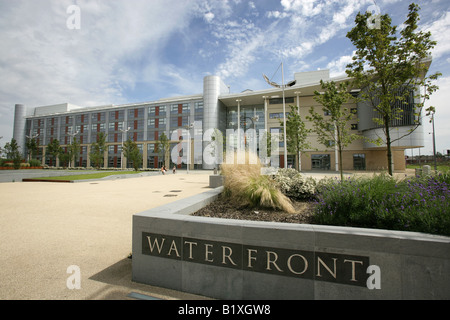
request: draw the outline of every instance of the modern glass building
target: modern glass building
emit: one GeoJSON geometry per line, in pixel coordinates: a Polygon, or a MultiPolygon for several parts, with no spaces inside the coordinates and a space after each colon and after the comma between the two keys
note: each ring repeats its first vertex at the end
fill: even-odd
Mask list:
{"type": "MultiPolygon", "coordinates": [[[[68,103],[30,108],[18,104],[15,108],[14,137],[25,154],[25,140],[35,136],[39,145],[38,159],[50,166],[59,166],[59,161],[50,156],[47,151],[48,145],[56,138],[65,151],[75,138],[81,146],[74,167],[91,167],[90,149],[100,132],[106,134],[107,147],[104,156],[104,168],[123,168],[130,167],[122,153],[123,142],[130,139],[136,142],[141,153],[143,168],[160,168],[163,164],[185,168],[188,161],[190,169],[212,169],[218,165],[209,163],[204,158],[209,143],[203,134],[217,130],[224,135],[224,144],[234,147],[246,147],[254,140],[257,151],[262,147],[260,134],[282,132],[281,122],[283,118],[283,89],[271,87],[267,89],[255,91],[249,90],[239,93],[230,93],[228,88],[218,76],[208,76],[204,78],[203,92],[199,94],[140,103],[91,107],[79,107],[68,103]],[[170,156],[167,160],[160,147],[160,138],[164,133],[170,140],[170,156]],[[186,131],[190,133],[190,143],[179,144],[181,138],[187,141],[186,131]],[[227,129],[233,129],[234,135],[226,136],[227,129]]],[[[320,80],[344,81],[348,78],[330,79],[328,70],[295,73],[296,84],[285,89],[286,112],[290,111],[289,104],[299,107],[300,115],[310,129],[313,125],[305,120],[311,107],[322,113],[322,107],[313,99],[315,91],[321,91],[320,80]]],[[[376,170],[387,168],[386,146],[372,144],[362,139],[354,142],[344,151],[343,162],[343,170],[376,170]]],[[[301,170],[338,170],[337,150],[331,142],[327,148],[317,142],[317,137],[312,133],[309,137],[312,147],[301,154],[301,170]]],[[[370,139],[380,134],[381,128],[372,120],[374,116],[372,108],[364,103],[349,103],[346,107],[352,109],[354,117],[350,124],[352,132],[370,139]]],[[[393,147],[394,170],[405,170],[405,149],[423,147],[424,141],[423,130],[421,126],[413,133],[397,141],[393,147]]],[[[416,119],[414,113],[414,96],[412,92],[410,101],[400,120],[393,124],[393,134],[400,137],[412,128],[416,119]]],[[[286,156],[288,166],[294,166],[294,154],[285,154],[282,138],[279,142],[279,160],[272,163],[284,168],[286,156]]]]}

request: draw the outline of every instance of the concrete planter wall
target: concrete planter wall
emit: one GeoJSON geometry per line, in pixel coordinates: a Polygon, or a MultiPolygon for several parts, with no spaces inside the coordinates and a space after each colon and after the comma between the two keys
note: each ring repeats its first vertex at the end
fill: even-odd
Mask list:
{"type": "Polygon", "coordinates": [[[133,281],[221,299],[450,299],[450,238],[417,233],[325,226],[244,221],[189,216],[195,211],[216,199],[224,188],[217,188],[196,196],[137,214],[133,216],[133,248],[132,271],[133,281]]]}

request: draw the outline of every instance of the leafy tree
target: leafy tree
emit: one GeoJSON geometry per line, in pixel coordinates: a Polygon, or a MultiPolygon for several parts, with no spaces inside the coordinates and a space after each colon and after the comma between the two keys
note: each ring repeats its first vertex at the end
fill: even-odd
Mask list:
{"type": "Polygon", "coordinates": [[[62,148],[61,148],[59,140],[55,139],[53,139],[47,146],[47,153],[51,155],[52,156],[55,163],[56,163],[56,158],[60,156],[63,152],[62,148]]]}
{"type": "Polygon", "coordinates": [[[78,138],[74,137],[72,143],[68,146],[69,162],[69,166],[71,161],[73,161],[73,167],[77,166],[76,165],[76,160],[78,157],[80,153],[80,144],[77,139],[78,138]]]}
{"type": "Polygon", "coordinates": [[[61,166],[66,167],[69,165],[70,159],[70,154],[68,152],[64,152],[62,149],[58,156],[60,163],[61,166]]]}
{"type": "Polygon", "coordinates": [[[157,144],[155,146],[155,152],[159,153],[160,151],[164,159],[164,163],[166,167],[168,167],[170,154],[170,142],[168,138],[164,132],[163,132],[159,138],[159,140],[157,144]]]}
{"type": "Polygon", "coordinates": [[[4,147],[5,151],[7,155],[7,158],[13,161],[13,166],[16,170],[20,168],[20,164],[22,160],[22,157],[19,150],[20,148],[17,143],[17,141],[13,138],[12,138],[10,143],[6,143],[4,147]]]}
{"type": "Polygon", "coordinates": [[[393,174],[392,161],[392,152],[391,147],[392,143],[412,133],[420,124],[420,115],[425,102],[438,87],[432,83],[442,74],[436,73],[427,77],[428,67],[426,61],[431,56],[431,51],[437,43],[431,40],[431,33],[418,30],[419,13],[420,7],[412,2],[409,7],[409,13],[402,30],[397,35],[397,27],[391,25],[391,19],[388,14],[378,16],[379,24],[375,28],[367,22],[372,19],[371,13],[357,14],[355,21],[355,26],[347,35],[357,49],[352,63],[347,66],[347,74],[354,79],[354,84],[362,89],[360,97],[369,102],[377,114],[373,121],[383,128],[384,137],[383,141],[386,145],[389,175],[393,174]],[[411,99],[412,92],[420,102],[415,104],[414,124],[412,129],[404,135],[395,139],[391,138],[391,128],[393,121],[403,118],[403,108],[411,99]],[[423,93],[417,92],[416,88],[424,88],[423,93]]]}
{"type": "Polygon", "coordinates": [[[132,162],[134,170],[137,172],[142,164],[142,156],[136,143],[130,139],[129,139],[124,143],[123,148],[124,156],[126,157],[128,161],[132,162]]]}
{"type": "MultiPolygon", "coordinates": [[[[296,158],[295,163],[296,169],[300,172],[300,160],[299,156],[302,151],[311,147],[309,142],[307,140],[308,134],[311,130],[307,129],[304,122],[301,117],[298,111],[298,107],[290,105],[291,111],[286,118],[286,136],[287,149],[289,153],[294,153],[296,158]]],[[[280,121],[280,126],[284,127],[283,121],[280,121]]]]}
{"type": "Polygon", "coordinates": [[[28,160],[31,160],[37,154],[39,146],[36,138],[27,138],[26,142],[26,146],[28,155],[28,160]]]}
{"type": "Polygon", "coordinates": [[[347,91],[348,83],[341,83],[338,85],[333,81],[324,83],[321,79],[321,87],[326,91],[322,94],[316,91],[314,99],[323,106],[323,113],[319,114],[312,107],[309,112],[311,115],[306,118],[313,122],[313,131],[317,133],[319,142],[328,147],[331,140],[337,147],[339,155],[339,169],[342,181],[343,179],[343,166],[342,156],[344,148],[361,137],[358,135],[350,133],[351,129],[348,122],[354,118],[354,116],[350,109],[342,106],[352,99],[352,95],[347,91]],[[325,113],[330,116],[324,116],[325,113]]]}
{"type": "Polygon", "coordinates": [[[99,132],[97,136],[97,142],[91,144],[90,153],[90,160],[93,165],[97,168],[99,168],[103,166],[104,162],[104,155],[106,148],[106,140],[107,134],[103,133],[105,132],[99,132]]]}

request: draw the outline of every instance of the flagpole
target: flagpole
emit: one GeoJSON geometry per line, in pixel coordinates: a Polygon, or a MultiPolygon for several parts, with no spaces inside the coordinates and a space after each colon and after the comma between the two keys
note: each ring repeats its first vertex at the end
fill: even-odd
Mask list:
{"type": "Polygon", "coordinates": [[[285,96],[285,92],[284,73],[284,69],[283,62],[281,62],[282,76],[282,82],[283,102],[283,118],[284,126],[283,124],[284,136],[284,168],[287,169],[287,139],[286,120],[286,113],[285,96]]]}
{"type": "MultiPolygon", "coordinates": [[[[284,144],[284,168],[287,168],[287,140],[286,119],[286,114],[285,93],[285,88],[294,86],[296,84],[296,80],[294,80],[286,84],[284,82],[284,67],[283,62],[281,62],[282,76],[282,84],[281,86],[276,83],[271,81],[267,76],[263,74],[263,77],[268,84],[276,88],[282,88],[283,98],[283,114],[284,140],[283,138],[284,144]]],[[[279,68],[279,66],[277,70],[276,72],[278,72],[279,68]]]]}

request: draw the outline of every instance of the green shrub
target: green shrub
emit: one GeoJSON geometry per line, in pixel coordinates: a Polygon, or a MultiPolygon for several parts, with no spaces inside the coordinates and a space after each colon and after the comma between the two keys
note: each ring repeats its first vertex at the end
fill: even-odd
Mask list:
{"type": "Polygon", "coordinates": [[[279,169],[277,174],[275,175],[275,179],[281,192],[287,196],[292,199],[299,200],[306,200],[310,199],[315,195],[316,189],[316,180],[311,177],[306,177],[296,170],[294,169],[289,168],[285,169],[279,169]]]}
{"type": "Polygon", "coordinates": [[[398,181],[388,175],[378,175],[371,178],[350,178],[344,181],[329,179],[321,182],[318,188],[316,212],[314,216],[315,223],[324,224],[386,229],[394,230],[413,231],[445,235],[450,235],[450,209],[448,202],[450,196],[449,183],[449,177],[442,175],[438,176],[422,177],[398,181]]]}
{"type": "Polygon", "coordinates": [[[29,162],[30,166],[33,167],[39,167],[41,166],[41,162],[39,160],[35,159],[31,159],[29,162]]]}

